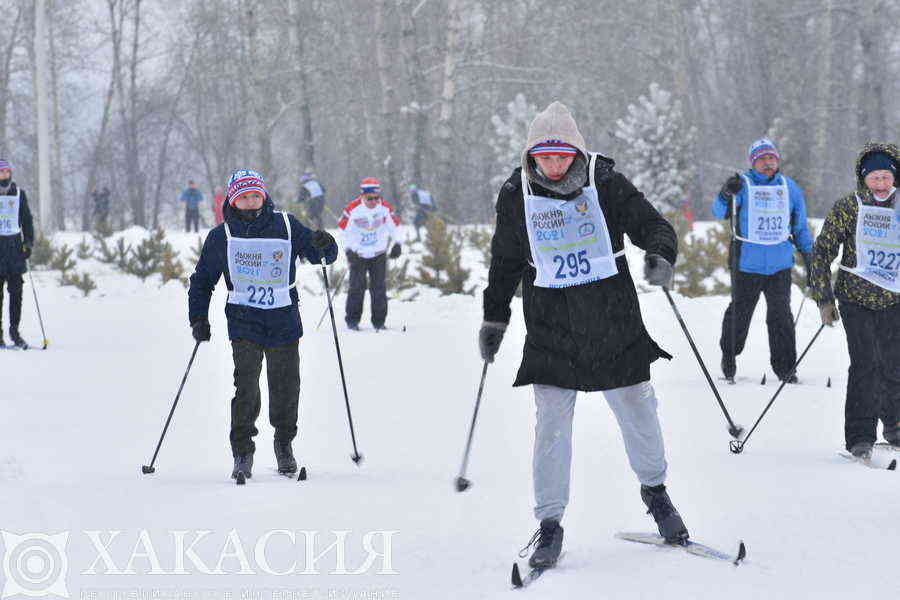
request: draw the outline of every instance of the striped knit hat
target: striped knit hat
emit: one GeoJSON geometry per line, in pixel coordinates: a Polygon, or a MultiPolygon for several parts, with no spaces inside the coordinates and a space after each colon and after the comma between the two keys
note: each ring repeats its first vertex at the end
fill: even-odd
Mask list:
{"type": "Polygon", "coordinates": [[[380,194],[381,188],[380,181],[376,178],[370,177],[362,180],[360,184],[360,189],[362,194],[380,194]]]}
{"type": "Polygon", "coordinates": [[[537,144],[530,149],[528,153],[531,157],[556,155],[561,156],[576,156],[579,150],[574,146],[556,139],[550,139],[537,144]]]}
{"type": "Polygon", "coordinates": [[[226,199],[229,205],[234,205],[234,201],[241,195],[247,192],[253,191],[260,192],[264,197],[268,195],[266,185],[261,174],[256,171],[247,169],[238,169],[233,172],[228,181],[227,186],[227,194],[226,199]]]}
{"type": "Polygon", "coordinates": [[[5,169],[7,169],[12,170],[12,166],[10,162],[6,159],[0,158],[0,170],[5,169]]]}
{"type": "Polygon", "coordinates": [[[754,164],[757,159],[767,155],[772,155],[780,160],[780,155],[776,147],[772,141],[766,138],[762,138],[751,143],[748,150],[748,156],[751,166],[754,164]]]}

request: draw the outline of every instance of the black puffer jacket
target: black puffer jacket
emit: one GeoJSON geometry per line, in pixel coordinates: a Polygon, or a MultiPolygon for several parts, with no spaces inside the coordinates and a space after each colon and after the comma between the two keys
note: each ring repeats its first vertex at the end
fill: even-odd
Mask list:
{"type": "MultiPolygon", "coordinates": [[[[609,278],[570,288],[542,288],[534,286],[536,271],[529,263],[531,254],[526,229],[520,169],[516,169],[501,189],[497,204],[497,226],[493,238],[489,284],[483,295],[485,321],[506,322],[510,319],[510,302],[520,279],[523,283],[523,309],[527,331],[523,359],[514,385],[543,384],[584,391],[607,390],[636,384],[649,379],[649,364],[660,357],[672,358],[649,337],[642,320],[637,295],[625,256],[617,259],[618,274],[609,278]]],[[[614,252],[622,251],[625,233],[634,244],[649,253],[659,254],[674,265],[677,252],[677,238],[673,228],[623,175],[613,170],[614,161],[598,156],[595,172],[600,204],[607,223],[614,252]]],[[[535,193],[552,198],[573,199],[580,194],[580,190],[568,196],[561,196],[532,183],[535,193]]]]}
{"type": "MultiPolygon", "coordinates": [[[[27,269],[26,261],[22,246],[32,247],[34,239],[33,219],[29,208],[26,193],[22,189],[19,210],[19,222],[22,232],[15,235],[0,235],[0,277],[23,274],[27,269]]],[[[17,186],[13,181],[6,190],[0,190],[0,194],[5,194],[0,196],[0,202],[7,201],[17,194],[17,186]]]]}

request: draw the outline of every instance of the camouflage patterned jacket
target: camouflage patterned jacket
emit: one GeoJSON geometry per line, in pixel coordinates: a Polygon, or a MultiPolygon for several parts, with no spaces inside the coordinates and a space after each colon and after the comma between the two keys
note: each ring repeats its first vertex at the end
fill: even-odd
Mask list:
{"type": "Polygon", "coordinates": [[[881,310],[900,303],[900,294],[891,292],[844,270],[839,270],[835,285],[832,291],[830,266],[843,244],[841,264],[849,268],[855,268],[857,264],[855,241],[858,207],[856,200],[857,195],[864,205],[874,205],[893,208],[897,199],[897,191],[885,201],[876,201],[872,193],[868,190],[859,174],[862,160],[869,153],[878,151],[889,153],[900,166],[900,151],[895,144],[869,143],[863,149],[856,160],[855,171],[857,179],[857,191],[838,200],[827,215],[823,228],[814,245],[810,281],[813,299],[820,305],[838,300],[855,304],[874,310],[881,310]]]}

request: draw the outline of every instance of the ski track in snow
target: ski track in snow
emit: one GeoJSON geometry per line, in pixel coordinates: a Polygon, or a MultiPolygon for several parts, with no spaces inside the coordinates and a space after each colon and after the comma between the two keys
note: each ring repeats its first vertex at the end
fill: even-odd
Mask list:
{"type": "MultiPolygon", "coordinates": [[[[0,400],[8,424],[0,448],[0,529],[15,533],[68,531],[68,589],[71,595],[106,589],[230,590],[239,599],[243,591],[293,590],[296,598],[378,597],[411,599],[502,598],[526,592],[532,598],[870,598],[896,590],[896,541],[900,535],[897,474],[862,468],[835,455],[843,443],[843,406],[848,360],[842,327],[824,331],[798,371],[804,386],[787,386],[740,456],[729,453],[725,421],[662,292],[640,295],[645,322],[654,339],[676,357],[652,366],[670,463],[668,488],[694,539],[729,553],[744,539],[749,557],[738,567],[614,539],[616,531],[655,531],[626,458],[616,423],[600,394],[580,395],[577,409],[571,504],[565,517],[567,561],[523,592],[509,590],[509,566],[534,529],[530,467],[534,409],[529,388],[511,388],[525,339],[520,300],[514,300],[512,322],[495,363],[489,368],[468,474],[474,485],[462,495],[453,490],[481,369],[476,340],[485,270],[476,253],[466,253],[479,287],[475,297],[440,295],[426,289],[415,303],[391,302],[388,324],[406,333],[358,335],[342,327],[344,295],[336,298],[336,314],[360,450],[367,457],[361,468],[354,467],[329,320],[314,332],[325,298],[302,293],[300,436],[293,445],[299,461],[309,469],[309,481],[299,484],[274,473],[265,378],[253,478],[241,489],[229,480],[228,407],[233,388],[221,283],[211,303],[212,341],[201,346],[152,476],[141,475],[140,465],[148,464],[192,349],[184,287],[117,274],[101,264],[81,260],[77,271],[90,270],[100,286],[88,297],[57,285],[58,273],[34,272],[50,345],[48,352],[4,353],[0,358],[7,391],[0,400]],[[83,573],[98,555],[83,530],[123,531],[109,548],[117,567],[124,570],[141,530],[149,531],[164,572],[173,570],[174,551],[169,530],[212,530],[198,554],[214,566],[230,529],[236,529],[257,572],[253,544],[266,530],[318,531],[324,540],[335,530],[348,530],[347,569],[357,568],[365,555],[359,539],[368,531],[392,530],[394,574],[379,574],[380,559],[366,575],[330,574],[334,553],[324,556],[317,575],[151,575],[148,558],[135,558],[134,575],[92,574],[83,573]]],[[[731,387],[716,381],[735,420],[749,429],[773,393],[762,298],[737,373],[751,381],[731,387]],[[755,385],[766,371],[770,386],[755,385]]],[[[712,374],[719,375],[718,333],[728,297],[686,298],[674,296],[712,374]]],[[[272,538],[267,555],[273,569],[284,569],[304,553],[283,536],[272,538]]],[[[30,291],[26,290],[22,332],[30,343],[41,340],[30,291]]],[[[798,353],[818,327],[818,312],[806,306],[798,326],[798,353]]],[[[186,259],[198,236],[173,231],[168,237],[186,259]]],[[[300,285],[318,289],[315,266],[299,268],[300,285]]],[[[639,281],[641,252],[630,249],[630,265],[639,281]]],[[[236,558],[226,558],[223,569],[233,574],[240,567],[236,558]]],[[[58,239],[73,245],[82,236],[62,233],[58,239]]],[[[136,242],[144,235],[134,228],[124,233],[136,242]]],[[[793,310],[799,306],[800,292],[794,287],[793,310]]]]}

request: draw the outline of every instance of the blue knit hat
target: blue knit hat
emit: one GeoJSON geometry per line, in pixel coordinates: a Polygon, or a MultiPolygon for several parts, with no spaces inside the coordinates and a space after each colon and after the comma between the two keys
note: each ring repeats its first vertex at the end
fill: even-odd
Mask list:
{"type": "Polygon", "coordinates": [[[860,176],[864,178],[869,174],[875,171],[884,170],[890,171],[896,179],[897,173],[897,165],[892,157],[888,154],[884,152],[873,152],[866,155],[863,159],[860,166],[860,176]]]}

